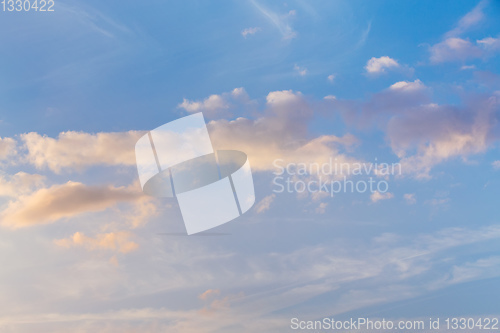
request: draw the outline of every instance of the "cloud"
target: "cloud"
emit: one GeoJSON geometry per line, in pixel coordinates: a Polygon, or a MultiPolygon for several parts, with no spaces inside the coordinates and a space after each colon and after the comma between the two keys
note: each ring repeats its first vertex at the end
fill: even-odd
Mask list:
{"type": "Polygon", "coordinates": [[[316,213],[320,214],[324,214],[326,211],[326,209],[328,205],[329,204],[325,202],[321,202],[323,203],[320,203],[318,207],[315,210],[316,213]]]}
{"type": "Polygon", "coordinates": [[[184,99],[182,103],[177,106],[180,108],[182,108],[191,113],[194,113],[202,111],[211,111],[219,109],[227,109],[228,105],[224,99],[219,95],[214,94],[210,96],[201,102],[195,101],[191,101],[184,99]]]}
{"type": "Polygon", "coordinates": [[[15,197],[26,194],[31,193],[34,189],[42,187],[44,185],[46,178],[45,176],[37,174],[30,174],[23,172],[19,172],[14,175],[4,175],[0,176],[0,196],[15,197]]]}
{"type": "Polygon", "coordinates": [[[184,98],[182,103],[177,106],[183,109],[190,113],[203,112],[205,117],[212,119],[213,118],[222,118],[231,116],[231,109],[234,107],[233,103],[249,102],[249,98],[244,88],[240,87],[241,88],[236,88],[232,91],[228,93],[219,94],[213,94],[201,101],[192,101],[184,98]]]}
{"type": "Polygon", "coordinates": [[[69,171],[80,171],[85,168],[97,165],[106,165],[110,166],[123,165],[130,166],[135,165],[135,157],[134,148],[136,142],[145,132],[137,131],[101,133],[93,134],[81,132],[68,131],[60,133],[57,138],[52,138],[33,132],[20,135],[25,147],[27,150],[26,161],[33,164],[39,169],[48,168],[54,172],[59,173],[64,170],[69,171]]]}
{"type": "Polygon", "coordinates": [[[291,17],[295,16],[296,12],[294,10],[290,10],[287,15],[280,15],[263,6],[254,0],[249,1],[254,5],[257,10],[263,15],[278,29],[282,36],[283,40],[289,40],[295,38],[298,34],[294,31],[289,22],[291,17]]]}
{"type": "Polygon", "coordinates": [[[474,65],[464,65],[459,69],[464,70],[474,69],[477,67],[474,65]]]}
{"type": "MultiPolygon", "coordinates": [[[[131,210],[124,212],[124,219],[129,221],[132,228],[137,228],[143,226],[148,222],[150,218],[158,215],[158,203],[154,197],[144,196],[137,199],[134,204],[131,210]]],[[[163,207],[168,207],[168,204],[164,204],[163,207]]],[[[137,186],[141,186],[138,183],[137,186]]]]}
{"type": "Polygon", "coordinates": [[[259,214],[264,212],[268,210],[273,202],[276,196],[275,194],[272,194],[265,197],[259,202],[255,205],[255,211],[259,214]]]}
{"type": "Polygon", "coordinates": [[[418,79],[412,82],[407,81],[403,81],[397,82],[392,85],[391,85],[389,89],[395,91],[400,91],[407,92],[420,91],[426,88],[424,84],[419,80],[418,79]]]}
{"type": "Polygon", "coordinates": [[[329,76],[328,74],[327,80],[332,83],[334,82],[336,76],[334,75],[336,74],[330,74],[329,76]]]}
{"type": "Polygon", "coordinates": [[[495,170],[500,170],[500,160],[499,160],[492,162],[492,165],[495,170]]]}
{"type": "Polygon", "coordinates": [[[202,300],[207,300],[210,298],[217,296],[219,296],[221,292],[220,291],[219,289],[208,289],[197,297],[202,300]]]}
{"type": "Polygon", "coordinates": [[[143,194],[135,188],[118,187],[108,186],[88,186],[81,183],[73,182],[67,182],[67,183],[37,190],[31,194],[18,196],[17,200],[9,202],[6,209],[4,209],[0,216],[0,224],[6,227],[14,229],[19,228],[52,223],[62,219],[70,218],[86,212],[95,212],[102,211],[121,202],[134,202],[141,199],[143,194]]]}
{"type": "Polygon", "coordinates": [[[301,76],[305,76],[308,72],[307,68],[301,67],[296,64],[294,66],[294,70],[301,76]]]}
{"type": "Polygon", "coordinates": [[[446,62],[461,61],[465,61],[471,59],[483,57],[484,53],[481,48],[467,40],[456,37],[451,37],[441,42],[434,45],[430,48],[430,61],[435,64],[440,63],[446,62]]]}
{"type": "Polygon", "coordinates": [[[376,191],[372,193],[370,197],[371,201],[375,203],[376,202],[383,200],[386,200],[391,199],[395,196],[393,194],[389,192],[381,193],[377,191],[376,191]]]}
{"type": "Polygon", "coordinates": [[[393,69],[400,68],[400,64],[395,60],[387,56],[383,56],[379,58],[373,57],[368,61],[365,67],[367,73],[372,74],[379,74],[384,73],[389,69],[393,69]]]}
{"type": "Polygon", "coordinates": [[[500,38],[486,37],[488,38],[480,39],[482,40],[477,40],[477,44],[483,47],[485,50],[494,51],[500,50],[500,38]]]}
{"type": "Polygon", "coordinates": [[[342,114],[347,124],[363,128],[369,126],[376,126],[384,132],[393,152],[401,159],[402,174],[415,176],[417,178],[429,178],[431,169],[436,165],[458,157],[465,159],[471,155],[485,152],[490,147],[499,139],[500,130],[497,119],[500,109],[500,95],[495,93],[491,94],[465,96],[462,105],[440,105],[432,102],[432,90],[418,79],[414,81],[403,81],[397,82],[386,89],[371,96],[369,100],[362,102],[336,99],[324,100],[326,105],[342,114]]]}
{"type": "Polygon", "coordinates": [[[349,100],[331,99],[324,99],[330,108],[336,109],[341,113],[348,124],[363,129],[374,127],[380,127],[380,129],[385,130],[387,121],[394,115],[402,114],[409,110],[422,105],[431,103],[431,90],[420,80],[416,79],[415,81],[400,81],[395,83],[389,87],[373,95],[366,101],[361,102],[349,100]]]}
{"type": "Polygon", "coordinates": [[[414,193],[406,193],[408,194],[404,194],[404,198],[407,204],[412,205],[416,204],[417,201],[414,193]]]}
{"type": "Polygon", "coordinates": [[[488,2],[487,0],[482,0],[469,12],[459,20],[456,27],[452,30],[447,33],[445,37],[451,37],[458,36],[468,31],[472,28],[478,25],[484,20],[485,16],[483,10],[487,6],[488,2]]]}
{"type": "Polygon", "coordinates": [[[249,28],[244,28],[246,29],[242,30],[241,35],[245,38],[247,38],[248,35],[253,35],[262,29],[258,27],[251,27],[249,28]]]}
{"type": "Polygon", "coordinates": [[[431,168],[435,165],[459,156],[463,158],[469,155],[486,151],[495,138],[494,132],[497,126],[496,115],[499,111],[500,100],[493,96],[472,98],[465,107],[460,107],[445,105],[428,104],[415,107],[406,111],[399,116],[391,118],[387,126],[387,136],[395,153],[402,158],[401,162],[403,173],[413,174],[420,178],[428,178],[431,168]],[[416,148],[416,153],[412,155],[407,154],[416,148]]]}
{"type": "Polygon", "coordinates": [[[295,162],[312,163],[327,163],[331,158],[336,159],[340,163],[353,163],[357,160],[339,152],[340,149],[354,145],[358,142],[353,135],[347,134],[342,137],[338,137],[334,135],[323,135],[315,137],[309,134],[308,124],[313,118],[313,111],[301,93],[288,90],[271,92],[267,95],[265,108],[263,112],[257,115],[257,119],[250,119],[241,117],[231,121],[223,119],[209,122],[208,125],[210,136],[215,149],[232,149],[244,151],[249,157],[250,163],[253,171],[276,171],[273,162],[281,158],[284,164],[295,162]]]}
{"type": "Polygon", "coordinates": [[[16,145],[17,145],[16,141],[12,138],[1,138],[0,136],[0,161],[8,158],[16,154],[16,145]]]}
{"type": "Polygon", "coordinates": [[[496,52],[500,50],[500,39],[489,37],[479,40],[474,43],[466,39],[459,37],[483,22],[485,18],[484,10],[490,1],[484,0],[476,5],[473,9],[460,19],[455,28],[446,33],[442,41],[430,47],[430,59],[431,63],[436,64],[447,62],[463,62],[470,59],[484,58],[492,55],[496,52]]]}
{"type": "Polygon", "coordinates": [[[118,232],[113,232],[101,234],[98,234],[94,237],[89,237],[80,232],[77,232],[69,238],[55,240],[54,243],[58,246],[66,248],[77,247],[82,247],[88,250],[107,250],[120,252],[125,254],[136,250],[140,246],[129,239],[134,235],[127,231],[120,231],[118,232]]]}

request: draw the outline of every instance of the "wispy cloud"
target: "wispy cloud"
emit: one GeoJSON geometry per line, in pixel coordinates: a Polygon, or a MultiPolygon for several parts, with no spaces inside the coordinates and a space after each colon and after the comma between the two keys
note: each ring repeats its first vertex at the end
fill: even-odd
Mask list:
{"type": "Polygon", "coordinates": [[[489,4],[489,0],[482,0],[469,12],[464,16],[460,19],[455,28],[446,33],[445,37],[455,37],[461,35],[469,30],[474,27],[478,25],[484,20],[485,16],[483,11],[487,6],[489,4]]]}
{"type": "Polygon", "coordinates": [[[270,20],[270,21],[280,32],[284,40],[294,39],[298,35],[291,26],[289,22],[291,17],[295,16],[295,11],[290,11],[286,14],[281,15],[274,12],[268,8],[265,7],[259,3],[255,0],[249,1],[258,9],[260,13],[270,20]]]}

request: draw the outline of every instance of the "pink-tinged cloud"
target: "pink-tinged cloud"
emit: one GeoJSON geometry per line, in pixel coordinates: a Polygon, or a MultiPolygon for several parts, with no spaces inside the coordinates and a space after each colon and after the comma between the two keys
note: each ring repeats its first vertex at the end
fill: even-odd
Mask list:
{"type": "Polygon", "coordinates": [[[58,246],[66,248],[77,247],[82,247],[88,250],[94,251],[95,250],[105,250],[123,253],[128,253],[138,249],[139,245],[130,239],[134,236],[130,231],[120,231],[116,232],[98,234],[94,237],[85,236],[82,232],[75,232],[71,237],[55,240],[54,243],[58,246]]]}
{"type": "Polygon", "coordinates": [[[6,209],[0,214],[0,223],[2,226],[14,229],[19,228],[52,223],[62,219],[70,218],[88,212],[95,212],[102,211],[121,202],[135,202],[143,198],[143,193],[134,188],[106,186],[88,186],[81,183],[73,182],[68,182],[61,185],[55,185],[51,187],[38,190],[28,195],[21,195],[15,200],[9,202],[6,209]]]}

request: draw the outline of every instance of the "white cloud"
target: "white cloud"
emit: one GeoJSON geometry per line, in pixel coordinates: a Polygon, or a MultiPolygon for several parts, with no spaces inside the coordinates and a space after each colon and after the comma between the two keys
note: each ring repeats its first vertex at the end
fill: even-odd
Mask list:
{"type": "Polygon", "coordinates": [[[478,40],[474,43],[466,39],[459,37],[474,27],[478,25],[485,20],[484,9],[488,4],[488,0],[483,0],[473,9],[463,17],[461,18],[456,27],[445,34],[444,40],[430,47],[430,62],[436,64],[446,62],[465,61],[471,59],[483,58],[491,55],[500,50],[500,38],[489,37],[478,40]]]}
{"type": "Polygon", "coordinates": [[[383,193],[376,191],[371,194],[370,198],[372,202],[378,202],[378,201],[391,199],[395,196],[392,193],[388,192],[383,193]]]}
{"type": "Polygon", "coordinates": [[[247,38],[248,35],[253,35],[262,29],[258,27],[251,27],[249,28],[244,28],[246,29],[242,30],[241,35],[245,38],[247,38]]]}
{"type": "Polygon", "coordinates": [[[424,84],[419,80],[418,79],[412,82],[410,81],[403,81],[397,82],[392,85],[391,85],[389,89],[393,90],[402,91],[412,91],[421,90],[426,88],[424,84]]]}
{"type": "Polygon", "coordinates": [[[294,70],[301,76],[305,76],[308,72],[307,68],[298,66],[296,63],[294,66],[294,70]]]}
{"type": "Polygon", "coordinates": [[[219,95],[214,94],[210,96],[201,102],[197,101],[190,101],[184,98],[182,103],[177,106],[180,108],[182,108],[191,113],[203,111],[211,111],[223,109],[227,109],[229,106],[225,100],[219,95]]]}
{"type": "Polygon", "coordinates": [[[334,75],[336,74],[330,74],[329,76],[328,74],[327,80],[332,83],[334,82],[336,76],[334,75]]]}
{"type": "Polygon", "coordinates": [[[484,49],[493,51],[500,50],[500,38],[496,38],[488,37],[477,41],[477,44],[483,47],[484,49]]]}
{"type": "Polygon", "coordinates": [[[60,133],[56,139],[41,135],[34,132],[23,134],[20,136],[28,152],[24,159],[38,168],[48,168],[57,173],[61,172],[64,169],[68,171],[80,171],[87,167],[98,165],[125,165],[130,166],[135,165],[135,156],[134,149],[136,141],[145,133],[140,131],[89,134],[89,133],[69,131],[60,133]]]}
{"type": "Polygon", "coordinates": [[[499,160],[492,162],[492,165],[495,170],[500,170],[500,160],[499,160]]]}
{"type": "Polygon", "coordinates": [[[483,50],[476,45],[467,40],[455,37],[451,37],[437,44],[433,45],[430,49],[430,59],[432,63],[437,63],[459,61],[464,61],[470,59],[479,58],[483,56],[484,54],[483,50]]]}
{"type": "Polygon", "coordinates": [[[234,102],[249,102],[248,96],[244,88],[240,87],[241,88],[236,88],[231,91],[219,95],[217,94],[213,94],[201,101],[192,101],[184,98],[182,103],[177,106],[183,109],[190,113],[203,112],[205,117],[210,119],[227,117],[231,115],[231,111],[234,102]]]}
{"type": "Polygon", "coordinates": [[[376,74],[385,73],[387,69],[392,69],[399,68],[400,64],[395,60],[387,56],[383,56],[379,58],[373,57],[368,61],[366,66],[365,67],[366,71],[370,74],[376,74]]]}

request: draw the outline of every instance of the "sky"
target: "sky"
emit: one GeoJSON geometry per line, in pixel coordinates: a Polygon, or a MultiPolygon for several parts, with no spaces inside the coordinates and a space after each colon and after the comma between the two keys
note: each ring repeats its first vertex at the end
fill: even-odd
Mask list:
{"type": "Polygon", "coordinates": [[[497,216],[500,193],[500,2],[493,0],[471,1],[260,1],[65,1],[55,1],[54,12],[0,12],[0,302],[1,332],[291,332],[291,318],[306,320],[362,318],[401,320],[500,317],[500,223],[497,216]],[[188,236],[176,199],[150,197],[141,192],[133,146],[148,131],[181,117],[203,112],[214,149],[236,149],[247,153],[254,180],[256,204],[240,218],[203,233],[188,236]],[[388,187],[371,191],[326,192],[306,190],[279,191],[279,183],[364,182],[369,178],[388,187]],[[332,161],[353,167],[378,164],[369,174],[295,174],[300,165],[325,165],[332,161]],[[382,173],[383,165],[396,165],[398,172],[382,173]],[[292,165],[280,175],[280,166],[292,165]]]}

